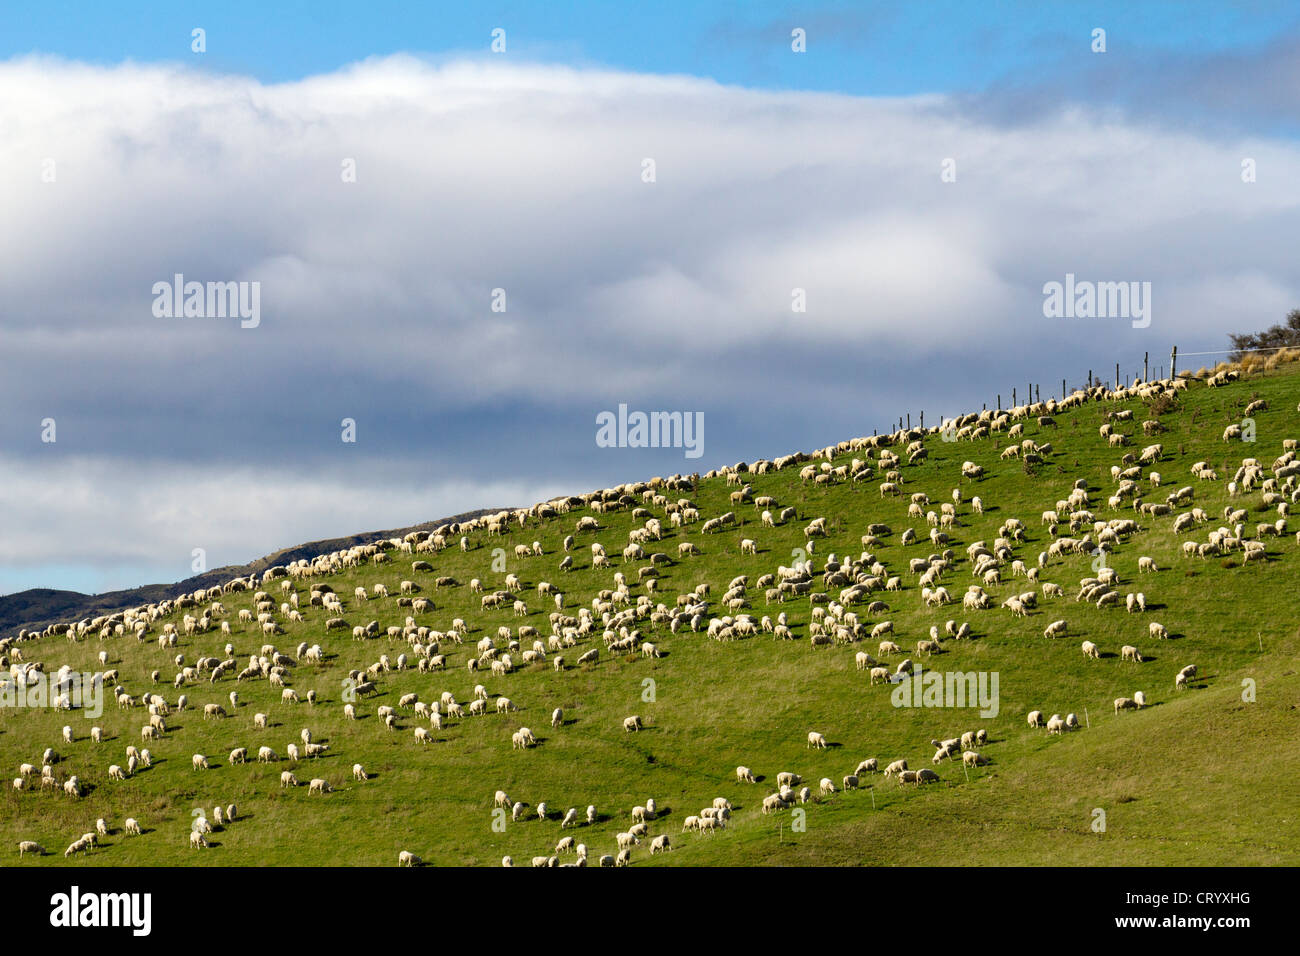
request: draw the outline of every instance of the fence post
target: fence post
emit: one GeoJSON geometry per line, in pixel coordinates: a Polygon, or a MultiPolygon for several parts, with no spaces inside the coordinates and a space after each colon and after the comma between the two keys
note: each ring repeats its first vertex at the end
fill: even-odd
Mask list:
{"type": "Polygon", "coordinates": [[[1173,345],[1171,353],[1171,373],[1170,378],[1172,379],[1176,378],[1177,345],[1173,345]]]}
{"type": "Polygon", "coordinates": [[[1144,371],[1143,378],[1144,384],[1149,378],[1149,351],[1144,352],[1144,371]]]}

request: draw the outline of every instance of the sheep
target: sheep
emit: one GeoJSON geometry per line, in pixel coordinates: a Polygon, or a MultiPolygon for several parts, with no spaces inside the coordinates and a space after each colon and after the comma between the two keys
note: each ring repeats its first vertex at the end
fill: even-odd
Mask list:
{"type": "Polygon", "coordinates": [[[1139,663],[1143,662],[1143,657],[1135,646],[1129,645],[1124,645],[1121,650],[1121,660],[1130,660],[1139,663]]]}
{"type": "Polygon", "coordinates": [[[1100,659],[1101,655],[1097,645],[1091,641],[1086,641],[1082,643],[1082,651],[1085,656],[1094,659],[1100,659]]]}
{"type": "Polygon", "coordinates": [[[326,780],[322,778],[313,778],[309,784],[309,793],[319,793],[323,795],[328,792],[332,792],[332,788],[326,780]]]}
{"type": "Polygon", "coordinates": [[[1065,728],[1065,721],[1059,714],[1055,714],[1047,720],[1047,730],[1049,735],[1054,734],[1058,735],[1063,733],[1065,728]]]}
{"type": "Polygon", "coordinates": [[[808,733],[806,746],[818,749],[826,749],[828,745],[824,735],[818,732],[813,731],[808,733]]]}
{"type": "Polygon", "coordinates": [[[1049,624],[1044,631],[1044,638],[1064,637],[1068,631],[1068,623],[1064,620],[1057,620],[1049,624]]]}
{"type": "Polygon", "coordinates": [[[202,833],[196,830],[192,830],[189,835],[189,846],[192,848],[207,848],[208,844],[202,833]]]}
{"type": "Polygon", "coordinates": [[[1044,725],[1044,717],[1042,712],[1038,710],[1034,710],[1029,712],[1027,719],[1029,727],[1039,727],[1044,725]]]}
{"type": "Polygon", "coordinates": [[[976,751],[972,750],[968,750],[963,753],[962,757],[964,766],[969,767],[975,767],[987,765],[988,760],[976,751]]]}
{"type": "Polygon", "coordinates": [[[1159,639],[1168,639],[1169,633],[1163,624],[1156,622],[1149,623],[1149,634],[1153,637],[1159,639]]]}
{"type": "Polygon", "coordinates": [[[745,766],[738,766],[736,769],[736,777],[738,782],[756,783],[756,779],[751,769],[745,766]]]}
{"type": "Polygon", "coordinates": [[[626,732],[633,732],[643,729],[643,725],[641,717],[637,715],[627,717],[623,721],[623,727],[626,732]]]}
{"type": "Polygon", "coordinates": [[[407,850],[402,850],[399,854],[398,867],[410,867],[421,866],[423,862],[419,857],[407,850]]]}
{"type": "Polygon", "coordinates": [[[891,763],[884,769],[884,777],[900,774],[908,769],[906,759],[900,759],[891,763]]]}
{"type": "Polygon", "coordinates": [[[192,770],[205,770],[210,768],[206,757],[202,754],[194,754],[192,758],[192,770]]]}

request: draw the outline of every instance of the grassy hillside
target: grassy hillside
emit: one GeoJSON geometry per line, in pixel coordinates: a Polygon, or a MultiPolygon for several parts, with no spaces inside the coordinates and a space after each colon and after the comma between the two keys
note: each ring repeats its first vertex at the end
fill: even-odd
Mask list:
{"type": "MultiPolygon", "coordinates": [[[[801,464],[741,478],[799,516],[765,529],[751,503],[733,504],[725,476],[703,477],[693,491],[664,492],[696,503],[701,521],[678,528],[638,494],[636,503],[664,522],[664,536],[645,548],[668,555],[653,600],[668,605],[703,582],[712,586],[707,618],[731,613],[717,604],[733,577],[748,574],[752,616],[787,614],[796,641],[766,634],[729,642],[643,619],[635,625],[663,656],[607,652],[600,627],[563,652],[564,671],[547,660],[499,677],[465,667],[480,639],[527,624],[548,636],[554,603],[535,589],[544,579],[564,590],[564,613],[575,615],[623,569],[635,604],[646,559],[622,562],[629,531],[644,524],[628,507],[596,515],[601,530],[576,533],[572,572],[559,571],[563,540],[589,508],[511,528],[503,537],[470,532],[471,550],[409,555],[390,548],[388,562],[295,581],[306,621],[274,614],[284,633],[269,640],[290,656],[301,641],[323,645],[325,662],[293,664],[286,682],[317,705],[287,704],[267,681],[233,677],[265,643],[258,628],[235,620],[253,592],[223,594],[238,666],[219,680],[173,688],[174,655],[226,657],[217,628],[161,649],[156,636],[184,610],[153,621],[147,639],[49,636],[17,645],[24,660],[94,672],[102,650],[128,693],[190,698],[152,748],[154,765],[121,782],[106,777],[149,720],[143,708],[117,709],[109,692],[100,718],[28,708],[0,708],[0,768],[38,767],[26,790],[0,795],[0,853],[6,865],[59,866],[66,846],[103,816],[113,831],[76,864],[210,865],[393,864],[403,848],[436,865],[497,865],[506,853],[523,866],[572,834],[596,856],[616,853],[615,835],[631,825],[630,809],[653,796],[660,808],[649,834],[670,833],[673,852],[651,857],[648,837],[631,853],[634,865],[837,864],[1259,864],[1300,862],[1300,814],[1293,783],[1300,770],[1296,528],[1266,539],[1267,562],[1244,564],[1241,550],[1200,559],[1181,550],[1224,523],[1229,480],[1244,457],[1257,457],[1266,470],[1299,433],[1300,365],[1257,371],[1220,389],[1195,382],[1173,401],[1100,400],[1053,414],[1055,426],[1023,417],[1025,437],[1054,446],[1038,467],[1000,458],[1008,434],[951,442],[926,434],[927,459],[911,466],[899,444],[902,496],[881,496],[882,468],[869,481],[817,484],[800,480],[801,464]],[[1005,564],[989,610],[963,610],[960,599],[973,579],[966,546],[995,539],[1007,518],[1021,518],[1027,533],[1013,555],[1032,567],[1052,539],[1040,518],[1081,479],[1086,479],[1096,519],[1136,517],[1141,529],[1109,555],[1121,593],[1144,592],[1145,614],[1075,601],[1080,579],[1094,575],[1091,553],[1051,558],[1040,577],[1065,589],[1021,619],[999,605],[1009,596],[1038,588],[1005,564]],[[870,595],[891,607],[878,615],[855,609],[865,628],[890,619],[903,654],[880,655],[876,640],[812,647],[807,596],[766,606],[757,579],[797,560],[809,519],[825,517],[829,535],[814,542],[814,592],[825,591],[820,574],[829,553],[856,559],[869,523],[891,527],[870,550],[904,588],[870,595]],[[402,625],[412,610],[397,603],[403,579],[413,579],[436,607],[416,622],[444,632],[458,616],[470,625],[463,645],[442,641],[446,672],[389,671],[377,677],[377,696],[357,700],[358,721],[342,716],[347,672],[412,649],[401,638],[352,639],[351,624],[402,625]],[[854,661],[865,650],[892,670],[905,655],[928,669],[998,673],[999,713],[985,720],[973,709],[893,707],[891,684],[872,685],[854,661]],[[925,519],[907,516],[911,493],[927,492],[935,512],[957,486],[964,492],[949,543],[955,558],[941,580],[957,603],[928,608],[907,562],[936,553],[925,519]],[[450,719],[422,746],[412,731],[429,723],[400,708],[394,731],[375,712],[411,691],[430,702],[447,690],[466,706],[476,683],[519,704],[522,712],[450,719]],[[1143,499],[1156,502],[1190,484],[1195,498],[1160,518],[1107,507],[1120,457],[1158,440],[1163,446],[1158,490],[1142,473],[1143,499]],[[866,757],[937,769],[940,783],[917,787],[867,773],[859,791],[817,795],[817,780],[840,781],[866,757]],[[780,771],[798,772],[815,791],[800,832],[793,811],[760,813],[780,771]],[[959,760],[933,765],[931,740],[986,728],[988,766],[966,769],[959,760]],[[482,609],[469,581],[500,589],[508,572],[521,577],[529,614],[482,609]],[[240,818],[210,835],[206,851],[187,846],[193,810],[234,802],[240,818]],[[735,805],[729,827],[716,833],[682,833],[682,821],[720,795],[735,805]],[[293,767],[302,787],[281,789],[285,751],[305,727],[330,750],[293,767]],[[344,601],[349,629],[325,631],[326,610],[306,605],[311,586],[326,580],[344,601]],[[87,791],[80,799],[38,785],[43,748],[57,750],[56,778],[77,774],[87,791]],[[949,620],[970,623],[972,640],[945,639],[935,657],[916,656],[915,643],[949,620]],[[1085,726],[1056,737],[1025,722],[1032,710],[1077,714],[1085,726]],[[493,794],[499,788],[530,807],[527,818],[494,830],[493,794]],[[1098,433],[1109,412],[1132,409],[1129,447],[1115,449],[1098,433]],[[229,765],[230,749],[266,745],[280,754],[280,763],[229,765]],[[1220,438],[1257,398],[1255,443],[1220,438]],[[564,810],[591,804],[600,812],[596,824],[561,831],[564,810]],[[1209,523],[1175,535],[1173,521],[1194,506],[1207,511],[1209,523]],[[1115,715],[1111,700],[1143,690],[1151,706],[1115,715]],[[740,525],[703,535],[702,522],[733,510],[740,525]],[[378,583],[393,596],[357,603],[352,590],[378,583]],[[1196,481],[1188,468],[1203,459],[1217,470],[1218,481],[1196,481]],[[1199,667],[1191,688],[1175,690],[1174,676],[1187,663],[1199,667]],[[539,745],[515,751],[510,735],[525,724],[539,745]],[[17,858],[19,840],[39,841],[51,855],[17,858]],[[1057,618],[1068,621],[1069,637],[1046,640],[1042,630],[1057,618]],[[612,567],[592,569],[591,542],[604,544],[612,567]],[[982,479],[963,480],[958,469],[968,459],[985,467],[982,479]],[[1159,419],[1168,431],[1146,439],[1136,423],[1159,419]],[[513,547],[535,541],[545,555],[517,559],[513,547]],[[203,720],[206,703],[223,703],[229,719],[203,720]],[[308,794],[308,779],[328,778],[333,793],[308,794]],[[1137,645],[1146,662],[1120,661],[1123,644],[1137,645]],[[642,715],[645,730],[625,733],[623,717],[642,715]],[[140,820],[143,836],[121,833],[126,816],[140,820]],[[827,750],[808,749],[810,730],[826,735],[827,750]],[[751,766],[759,782],[737,783],[739,764],[751,766]],[[1149,637],[1150,621],[1164,623],[1171,639],[1149,637]],[[700,556],[677,558],[683,541],[698,544],[700,556]],[[1085,639],[1100,646],[1100,661],[1080,652],[1085,639]],[[194,753],[207,754],[211,770],[192,770],[194,753]],[[578,666],[577,656],[595,646],[600,659],[578,666]],[[412,572],[414,559],[430,560],[434,571],[412,572]],[[756,540],[758,554],[741,554],[743,538],[756,540]],[[270,728],[254,728],[255,712],[269,714],[270,728]],[[555,707],[564,709],[564,726],[549,726],[555,707]],[[917,529],[917,544],[901,544],[907,527],[917,529]],[[1145,554],[1160,570],[1138,573],[1145,554]],[[355,761],[371,776],[353,782],[355,761]],[[460,586],[434,588],[444,574],[460,586]]],[[[1245,536],[1279,516],[1257,488],[1230,500],[1248,511],[1245,536]]],[[[832,457],[833,467],[878,454],[858,451],[832,457]]],[[[278,603],[286,598],[274,580],[262,586],[278,603]]]]}
{"type": "MultiPolygon", "coordinates": [[[[429,522],[411,527],[311,542],[283,549],[243,565],[216,568],[175,583],[145,585],[133,588],[91,595],[72,591],[37,588],[0,596],[0,636],[14,636],[21,628],[38,629],[56,622],[114,613],[146,603],[158,603],[198,589],[222,585],[235,577],[264,572],[268,568],[326,552],[372,541],[379,537],[400,536],[410,531],[431,529],[442,522],[429,522]]],[[[450,521],[466,520],[488,512],[481,509],[445,520],[450,521]]]]}

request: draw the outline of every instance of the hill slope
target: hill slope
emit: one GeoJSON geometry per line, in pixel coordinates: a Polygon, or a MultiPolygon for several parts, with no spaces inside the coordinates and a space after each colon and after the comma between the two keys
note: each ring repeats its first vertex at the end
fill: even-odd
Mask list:
{"type": "Polygon", "coordinates": [[[233,578],[263,573],[269,567],[286,564],[320,554],[415,531],[427,531],[441,524],[468,520],[489,513],[491,509],[481,509],[438,521],[427,522],[403,528],[315,541],[283,549],[243,565],[223,566],[172,584],[155,584],[91,595],[73,591],[35,588],[0,597],[0,636],[11,636],[20,628],[39,629],[49,624],[118,612],[138,605],[161,602],[198,589],[224,585],[233,578]]]}
{"type": "MultiPolygon", "coordinates": [[[[1286,441],[1299,437],[1300,374],[1293,365],[1211,389],[1199,382],[1176,394],[1106,396],[1018,418],[984,437],[946,441],[939,431],[900,438],[899,497],[880,491],[887,470],[869,441],[786,467],[703,477],[692,490],[628,489],[633,502],[595,512],[589,504],[490,534],[483,525],[467,530],[468,546],[407,555],[395,547],[332,572],[265,583],[275,605],[297,593],[304,621],[272,611],[283,632],[271,639],[237,617],[254,596],[245,590],[223,594],[211,630],[159,647],[162,628],[200,609],[172,609],[149,623],[146,638],[48,635],[16,645],[25,660],[95,672],[101,650],[128,695],[162,694],[172,708],[151,765],[120,781],[106,773],[140,742],[146,711],[107,703],[100,717],[23,707],[0,707],[0,767],[37,766],[25,789],[4,788],[0,848],[35,839],[56,854],[103,816],[111,831],[79,864],[393,864],[404,848],[435,864],[497,865],[504,854],[525,865],[571,835],[597,856],[615,854],[633,808],[655,797],[659,814],[630,858],[636,864],[1255,864],[1300,862],[1300,818],[1290,784],[1299,768],[1296,591],[1300,565],[1295,529],[1262,539],[1267,560],[1245,562],[1243,550],[1185,555],[1184,542],[1206,543],[1229,507],[1246,509],[1242,538],[1279,518],[1260,486],[1230,497],[1227,485],[1244,458],[1257,457],[1267,478],[1286,441]],[[767,605],[759,579],[808,555],[807,524],[825,517],[826,537],[813,537],[811,591],[838,601],[843,585],[822,577],[829,554],[858,558],[870,524],[886,524],[866,548],[884,567],[878,589],[850,607],[849,643],[813,647],[809,633],[818,605],[801,595],[767,605]],[[609,651],[601,622],[537,664],[521,660],[534,639],[525,633],[509,674],[467,670],[485,639],[499,657],[522,625],[548,639],[555,605],[536,585],[550,581],[565,593],[557,637],[616,588],[614,573],[625,574],[630,609],[644,596],[665,609],[624,623],[660,651],[609,651]],[[895,707],[902,684],[876,683],[855,662],[863,651],[894,672],[905,655],[927,670],[999,676],[996,717],[966,707],[895,707]],[[1161,516],[1108,505],[1122,457],[1158,440],[1160,487],[1140,468],[1140,496],[1151,503],[1188,484],[1192,495],[1161,516]],[[987,609],[963,608],[976,541],[990,546],[1011,517],[1024,523],[1023,541],[1009,541],[987,609]],[[1136,519],[1137,533],[1120,535],[1102,564],[1092,521],[1050,528],[1043,519],[1083,478],[1096,522],[1136,519]],[[285,703],[280,686],[235,676],[268,641],[293,657],[283,679],[305,702],[285,703]],[[478,683],[488,692],[488,715],[444,716],[440,730],[399,700],[408,693],[433,703],[446,691],[468,709],[478,683]],[[843,791],[843,779],[866,758],[936,769],[938,783],[913,786],[864,771],[859,791],[843,791]],[[708,636],[707,622],[728,613],[775,617],[785,612],[793,641],[767,633],[708,636]],[[947,543],[932,543],[927,518],[908,515],[912,494],[927,493],[935,513],[956,487],[963,493],[947,543]],[[223,658],[229,640],[237,663],[220,677],[172,687],[176,655],[223,658]],[[985,766],[931,760],[938,740],[986,729],[985,766]],[[765,815],[760,808],[783,770],[800,774],[813,791],[808,802],[765,815]],[[954,554],[938,581],[956,602],[927,607],[911,560],[928,569],[946,545],[954,554]],[[208,836],[209,850],[188,849],[194,814],[234,802],[239,818],[208,836]],[[1074,600],[1081,583],[1104,567],[1118,572],[1119,607],[1074,600]],[[683,821],[720,796],[733,803],[730,825],[716,833],[683,832],[683,821]],[[78,798],[38,784],[43,748],[58,750],[57,781],[76,773],[85,792],[78,798]],[[698,631],[670,624],[679,596],[711,586],[698,631]],[[765,528],[755,504],[730,498],[744,484],[797,516],[765,528]],[[1056,736],[1026,724],[1029,711],[1078,715],[1082,727],[1056,736]],[[619,556],[649,516],[662,521],[662,540],[646,540],[644,559],[619,556]],[[470,580],[503,590],[509,573],[522,582],[499,609],[485,609],[470,580]],[[446,671],[397,670],[399,653],[414,662],[436,638],[446,671]],[[355,697],[355,721],[343,714],[355,691],[348,672],[375,666],[375,695],[355,697]],[[1254,444],[1221,437],[1256,399],[1254,444]],[[306,727],[326,754],[292,764],[284,758],[306,727]],[[1001,454],[1023,438],[1051,447],[1036,466],[1001,454]],[[341,613],[309,605],[309,591],[326,581],[345,603],[341,613]],[[1055,538],[1091,542],[1046,558],[1033,584],[1012,563],[1034,569],[1055,538]],[[748,575],[748,610],[720,604],[735,576],[748,575]],[[678,497],[692,500],[700,518],[674,528],[667,513],[678,497]],[[493,812],[498,788],[526,806],[519,821],[493,812]],[[1001,606],[1010,596],[1036,590],[1038,604],[1022,617],[1001,606]],[[596,823],[562,829],[564,811],[595,806],[596,823]],[[410,579],[432,609],[401,605],[401,581],[410,579]],[[1116,714],[1112,701],[1142,690],[1150,706],[1116,714]],[[825,461],[846,478],[801,478],[802,468],[825,461]],[[1175,534],[1173,523],[1199,507],[1209,520],[1175,534]],[[1130,442],[1117,448],[1099,433],[1107,418],[1130,442]],[[651,857],[648,837],[669,834],[673,851],[651,857]],[[916,653],[934,625],[942,635],[938,654],[916,653]],[[514,750],[511,734],[530,726],[538,744],[514,750]],[[853,459],[875,461],[870,479],[850,479],[853,459]],[[1188,663],[1199,669],[1189,688],[1175,689],[1175,675],[1188,663]],[[943,637],[947,620],[970,624],[970,638],[943,637]],[[662,553],[654,592],[638,572],[662,553]],[[1127,613],[1122,596],[1141,591],[1147,611],[1127,613]],[[737,523],[705,534],[704,523],[729,511],[737,523]],[[325,660],[311,664],[296,648],[319,642],[325,660]],[[611,567],[593,568],[592,543],[604,544],[611,567]],[[351,629],[374,620],[380,636],[354,640],[351,629]],[[1194,480],[1190,467],[1205,460],[1218,479],[1194,480]],[[921,440],[928,454],[908,465],[908,441],[921,440]],[[442,635],[401,634],[407,618],[442,635]],[[1167,431],[1146,439],[1138,423],[1159,420],[1167,431]],[[1054,620],[1067,621],[1068,637],[1043,637],[1054,620]],[[204,720],[208,703],[222,703],[229,717],[204,720]],[[1121,645],[1136,645],[1145,661],[1121,660],[1121,645]],[[312,777],[328,780],[333,793],[308,793],[312,777]],[[983,466],[981,478],[961,478],[963,461],[983,466]],[[258,747],[270,746],[281,760],[257,764],[258,747]],[[462,644],[449,637],[456,618],[468,624],[462,644]],[[736,766],[752,767],[757,783],[737,782],[736,766]],[[251,762],[231,765],[233,747],[247,747],[251,762]],[[126,816],[141,822],[142,836],[122,833],[126,816]],[[381,705],[395,708],[394,730],[376,714],[381,705]],[[828,748],[809,749],[808,732],[824,734],[828,748]],[[645,729],[625,732],[627,716],[640,715],[645,729]],[[1096,643],[1100,660],[1081,653],[1081,641],[1096,643]],[[1045,582],[1061,585],[1064,597],[1044,596],[1045,582]],[[192,770],[192,755],[202,753],[211,769],[192,770]],[[500,696],[522,709],[497,714],[500,696]],[[880,639],[896,641],[902,653],[881,651],[880,639]],[[281,788],[286,768],[303,785],[281,788]],[[515,555],[538,541],[542,556],[515,555]],[[574,530],[588,516],[599,530],[574,530]],[[818,794],[824,776],[838,792],[818,794]],[[1159,570],[1138,571],[1143,555],[1159,570]],[[869,637],[886,620],[893,632],[869,637]]],[[[63,865],[63,855],[24,856],[22,865],[63,865]]],[[[1276,492],[1292,498],[1296,478],[1280,478],[1276,492]]],[[[871,576],[871,560],[849,574],[871,576]]]]}

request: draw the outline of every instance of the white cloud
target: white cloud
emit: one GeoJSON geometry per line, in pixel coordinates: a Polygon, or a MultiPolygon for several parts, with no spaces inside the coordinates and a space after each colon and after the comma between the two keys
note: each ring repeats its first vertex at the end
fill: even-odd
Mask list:
{"type": "Polygon", "coordinates": [[[396,463],[329,476],[308,477],[277,469],[238,466],[215,474],[202,467],[179,465],[133,468],[111,458],[74,458],[44,464],[0,459],[0,472],[8,477],[0,486],[0,512],[8,516],[0,546],[0,566],[56,565],[73,557],[98,566],[175,567],[177,579],[189,575],[192,549],[203,548],[209,569],[228,564],[240,564],[276,550],[323,537],[336,537],[408,525],[457,513],[457,502],[472,496],[510,507],[545,499],[569,489],[508,479],[484,484],[457,481],[429,485],[396,463]]]}

